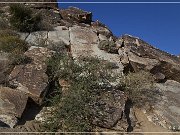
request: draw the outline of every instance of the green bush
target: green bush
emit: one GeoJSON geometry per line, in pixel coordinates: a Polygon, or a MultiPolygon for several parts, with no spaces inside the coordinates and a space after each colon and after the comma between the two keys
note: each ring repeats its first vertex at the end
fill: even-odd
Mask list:
{"type": "Polygon", "coordinates": [[[92,112],[90,105],[97,101],[98,96],[102,89],[100,83],[104,82],[105,83],[111,80],[111,74],[104,61],[101,61],[96,58],[88,57],[90,58],[81,58],[78,60],[74,60],[66,55],[56,55],[48,61],[48,73],[51,79],[57,80],[62,79],[66,80],[69,84],[69,86],[66,90],[65,94],[62,94],[61,89],[56,87],[56,92],[60,94],[55,94],[51,100],[52,107],[53,105],[56,109],[52,113],[52,117],[48,118],[44,125],[46,131],[59,131],[66,132],[70,131],[73,132],[77,132],[92,131],[93,127],[92,120],[93,119],[92,112]]]}
{"type": "Polygon", "coordinates": [[[29,32],[36,31],[40,30],[41,17],[39,14],[34,15],[31,9],[27,7],[23,4],[11,4],[10,7],[10,12],[12,16],[11,15],[10,21],[11,25],[15,27],[17,29],[22,32],[29,32]]]}
{"type": "Polygon", "coordinates": [[[99,49],[103,50],[109,53],[118,53],[118,49],[116,47],[116,43],[115,45],[114,41],[103,40],[99,42],[101,43],[98,44],[99,49]]]}
{"type": "Polygon", "coordinates": [[[137,105],[141,105],[139,104],[143,102],[141,101],[143,98],[147,98],[148,93],[150,92],[154,82],[154,77],[148,72],[144,71],[140,71],[135,73],[131,72],[126,75],[120,77],[120,84],[126,94],[128,95],[129,99],[130,99],[137,105]]]}

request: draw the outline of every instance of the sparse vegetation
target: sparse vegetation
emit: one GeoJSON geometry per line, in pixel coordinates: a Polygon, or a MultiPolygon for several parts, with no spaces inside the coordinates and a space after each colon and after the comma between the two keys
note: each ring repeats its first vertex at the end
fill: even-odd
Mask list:
{"type": "Polygon", "coordinates": [[[27,49],[28,48],[26,43],[17,37],[13,36],[8,36],[6,37],[0,37],[0,50],[5,52],[12,53],[16,52],[18,53],[26,51],[27,49]]]}
{"type": "Polygon", "coordinates": [[[8,29],[1,29],[0,32],[0,38],[9,37],[10,36],[14,36],[18,37],[18,34],[14,31],[10,29],[6,28],[8,29]]]}
{"type": "Polygon", "coordinates": [[[48,48],[54,51],[58,52],[62,52],[62,53],[66,51],[67,50],[66,46],[67,48],[67,44],[66,44],[62,41],[57,42],[55,43],[52,41],[50,41],[48,40],[49,45],[48,43],[47,48],[48,48]]]}
{"type": "Polygon", "coordinates": [[[114,41],[103,40],[101,41],[100,42],[98,46],[101,50],[103,50],[109,53],[118,53],[118,49],[116,47],[116,43],[115,45],[114,41]]]}
{"type": "Polygon", "coordinates": [[[48,69],[50,78],[55,80],[64,79],[69,85],[65,92],[61,90],[61,88],[56,87],[56,92],[59,93],[52,97],[51,103],[56,109],[52,113],[52,117],[47,120],[44,126],[46,131],[55,131],[59,130],[64,132],[71,131],[75,132],[76,131],[80,132],[83,131],[91,131],[93,128],[92,121],[93,115],[92,117],[92,112],[90,108],[90,105],[97,100],[98,94],[102,89],[100,85],[100,81],[106,83],[112,79],[109,71],[104,62],[99,60],[95,58],[81,58],[78,60],[73,60],[65,55],[56,55],[48,61],[48,69]]]}
{"type": "Polygon", "coordinates": [[[11,61],[11,65],[15,65],[26,64],[31,62],[31,58],[30,58],[23,54],[14,53],[9,55],[11,61]]]}
{"type": "MultiPolygon", "coordinates": [[[[111,63],[94,58],[79,58],[78,60],[74,60],[66,55],[62,54],[56,55],[48,61],[48,72],[51,80],[56,81],[55,93],[50,99],[50,104],[56,108],[52,113],[52,117],[48,118],[44,125],[46,131],[61,131],[65,132],[70,131],[77,132],[91,131],[94,127],[92,123],[93,115],[91,105],[98,101],[99,96],[101,96],[105,87],[100,84],[107,84],[113,80],[118,78],[112,76],[110,70],[112,68],[111,63]],[[63,79],[67,83],[68,87],[65,89],[58,84],[58,81],[63,79]]],[[[144,91],[151,87],[154,80],[150,73],[143,71],[142,72],[130,73],[120,78],[120,86],[133,102],[138,103],[144,95],[144,91]]]]}
{"type": "Polygon", "coordinates": [[[30,32],[40,30],[41,25],[39,24],[41,24],[41,20],[42,20],[40,15],[38,14],[33,14],[32,10],[24,5],[25,4],[11,4],[10,7],[10,12],[12,16],[11,15],[10,21],[11,25],[15,27],[18,30],[22,32],[30,32]]]}
{"type": "Polygon", "coordinates": [[[10,58],[11,62],[12,65],[16,65],[18,64],[25,63],[25,60],[26,62],[28,58],[25,55],[24,57],[24,52],[27,51],[28,47],[28,45],[25,41],[21,40],[15,32],[8,29],[4,29],[6,30],[0,30],[0,51],[8,53],[10,58]]]}
{"type": "Polygon", "coordinates": [[[143,96],[145,96],[146,99],[146,95],[150,92],[147,91],[151,91],[150,88],[152,88],[153,85],[152,85],[154,81],[154,77],[148,72],[144,71],[140,71],[135,73],[131,72],[126,75],[122,76],[120,79],[120,84],[124,91],[133,102],[138,105],[140,103],[142,103],[143,96]]]}

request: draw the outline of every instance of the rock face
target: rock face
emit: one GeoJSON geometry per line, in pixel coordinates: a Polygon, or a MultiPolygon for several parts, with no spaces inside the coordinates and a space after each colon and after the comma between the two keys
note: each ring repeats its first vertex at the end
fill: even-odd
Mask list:
{"type": "MultiPolygon", "coordinates": [[[[102,36],[106,37],[105,35],[111,35],[111,33],[107,28],[100,26],[93,27],[89,27],[77,26],[76,25],[72,27],[60,26],[55,27],[53,31],[44,31],[34,32],[28,35],[27,33],[20,33],[21,39],[23,39],[29,43],[38,46],[42,46],[47,45],[47,47],[56,44],[55,46],[57,47],[61,47],[61,42],[65,42],[63,43],[67,46],[69,46],[70,50],[69,50],[73,57],[88,56],[98,57],[98,58],[114,63],[118,67],[117,71],[119,72],[123,72],[124,67],[121,62],[120,59],[121,57],[117,54],[111,54],[99,49],[98,46],[100,39],[102,36]],[[101,30],[102,34],[98,34],[101,30]]],[[[109,40],[110,36],[109,39],[108,36],[107,36],[106,40],[109,40]]]]}
{"type": "Polygon", "coordinates": [[[48,34],[48,42],[53,43],[58,43],[62,41],[67,45],[70,45],[70,35],[69,28],[68,28],[64,26],[57,26],[59,27],[55,27],[54,30],[55,31],[49,31],[48,34]]]}
{"type": "Polygon", "coordinates": [[[153,105],[153,108],[151,113],[147,111],[148,119],[158,125],[160,125],[165,128],[168,129],[173,130],[174,127],[174,130],[179,130],[180,120],[180,98],[179,100],[180,92],[180,83],[177,82],[172,80],[168,80],[164,83],[159,83],[155,84],[156,88],[159,92],[154,96],[159,96],[157,99],[156,103],[152,103],[155,101],[153,101],[148,104],[153,105]]]}
{"type": "Polygon", "coordinates": [[[11,89],[6,87],[0,87],[0,122],[2,122],[6,124],[12,128],[17,124],[18,120],[17,118],[21,118],[21,116],[26,106],[26,105],[28,98],[28,97],[25,92],[20,91],[15,89],[11,89]]]}
{"type": "Polygon", "coordinates": [[[164,74],[167,79],[171,79],[180,82],[180,77],[179,79],[180,73],[180,59],[179,61],[178,57],[174,56],[155,48],[142,40],[138,38],[127,35],[125,35],[121,37],[122,43],[123,48],[125,52],[127,52],[129,59],[130,62],[132,66],[135,71],[140,70],[146,69],[147,70],[154,74],[159,73],[160,73],[164,74]]]}
{"type": "Polygon", "coordinates": [[[99,41],[99,37],[98,39],[97,33],[94,32],[93,29],[90,28],[78,27],[75,26],[75,27],[70,28],[70,35],[71,49],[71,53],[73,57],[79,57],[83,56],[85,57],[90,56],[99,58],[106,61],[114,63],[117,67],[117,71],[121,73],[122,72],[124,67],[123,66],[121,62],[120,63],[120,58],[118,54],[114,54],[108,53],[104,51],[99,49],[98,47],[99,41]]]}
{"type": "Polygon", "coordinates": [[[50,45],[51,44],[58,44],[59,42],[63,42],[67,45],[70,45],[70,35],[69,28],[68,28],[64,26],[56,26],[58,27],[54,27],[54,29],[50,31],[43,31],[33,32],[29,34],[27,33],[19,33],[20,36],[22,40],[24,40],[29,43],[33,45],[41,47],[50,45]]]}
{"type": "Polygon", "coordinates": [[[61,16],[62,14],[62,18],[71,22],[75,22],[84,23],[90,24],[92,21],[92,13],[90,12],[84,11],[78,8],[74,7],[70,7],[67,9],[61,9],[60,12],[61,16]]]}
{"type": "Polygon", "coordinates": [[[41,104],[44,97],[48,89],[49,84],[48,81],[48,77],[46,73],[46,71],[47,67],[45,61],[46,63],[47,58],[51,57],[52,53],[51,51],[46,48],[35,48],[31,47],[25,54],[27,56],[31,59],[31,62],[27,64],[23,65],[18,65],[14,68],[9,77],[10,83],[12,85],[18,88],[17,89],[17,90],[22,91],[28,94],[36,103],[41,104]]]}
{"type": "Polygon", "coordinates": [[[83,27],[75,26],[74,27],[70,27],[70,40],[72,45],[87,45],[91,46],[93,44],[97,44],[98,42],[98,38],[96,33],[95,32],[94,33],[92,29],[83,27]]]}

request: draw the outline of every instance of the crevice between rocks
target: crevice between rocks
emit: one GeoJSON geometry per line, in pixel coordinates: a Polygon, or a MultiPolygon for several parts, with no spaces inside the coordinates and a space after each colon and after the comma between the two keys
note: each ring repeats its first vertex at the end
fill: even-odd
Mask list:
{"type": "Polygon", "coordinates": [[[125,104],[125,108],[124,112],[125,116],[126,119],[128,124],[127,131],[128,132],[132,132],[134,128],[132,124],[132,119],[130,117],[131,109],[133,105],[132,100],[128,99],[127,100],[125,104]]]}
{"type": "Polygon", "coordinates": [[[24,124],[28,121],[34,120],[37,114],[41,111],[42,107],[37,104],[30,98],[29,97],[24,111],[20,119],[19,118],[19,123],[18,121],[17,125],[26,125],[24,124]]]}

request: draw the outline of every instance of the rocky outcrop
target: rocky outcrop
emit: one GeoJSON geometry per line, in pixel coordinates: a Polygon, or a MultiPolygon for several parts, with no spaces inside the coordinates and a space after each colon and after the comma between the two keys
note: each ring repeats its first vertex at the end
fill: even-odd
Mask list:
{"type": "Polygon", "coordinates": [[[44,97],[48,89],[49,84],[48,77],[46,73],[47,68],[46,61],[52,55],[52,51],[51,51],[46,48],[36,48],[31,47],[26,53],[25,51],[25,55],[31,59],[31,62],[27,63],[29,64],[22,65],[18,65],[14,68],[9,77],[10,83],[13,87],[17,87],[17,90],[27,93],[36,103],[41,104],[44,97]]]}
{"type": "Polygon", "coordinates": [[[12,128],[17,124],[18,120],[18,118],[21,118],[23,112],[26,106],[26,105],[28,98],[28,97],[25,92],[20,91],[18,90],[5,87],[0,87],[0,124],[1,122],[4,123],[6,125],[7,125],[12,128]]]}
{"type": "Polygon", "coordinates": [[[117,72],[122,73],[124,68],[121,62],[120,63],[120,58],[118,54],[114,54],[108,53],[104,51],[99,49],[98,46],[99,42],[97,34],[92,30],[94,29],[89,28],[79,27],[75,26],[75,27],[70,28],[70,36],[71,48],[71,52],[72,56],[76,58],[79,57],[83,56],[85,57],[89,56],[96,57],[103,60],[114,63],[116,66],[117,72]]]}
{"type": "Polygon", "coordinates": [[[78,23],[76,22],[81,23],[85,23],[90,24],[92,21],[92,13],[90,12],[84,11],[78,8],[74,7],[70,7],[67,9],[61,9],[60,12],[61,15],[64,20],[69,20],[67,21],[78,23]]]}
{"type": "Polygon", "coordinates": [[[96,21],[91,23],[91,27],[95,30],[93,31],[96,31],[97,35],[98,35],[100,40],[105,40],[111,38],[112,38],[116,39],[113,34],[108,27],[97,20],[96,21]]]}
{"type": "Polygon", "coordinates": [[[118,39],[122,41],[122,49],[128,54],[129,60],[132,66],[135,71],[142,70],[147,70],[154,74],[159,73],[160,73],[164,74],[167,79],[171,79],[180,82],[180,77],[179,79],[180,73],[180,61],[177,56],[175,56],[171,55],[152,46],[140,39],[139,38],[128,35],[125,35],[118,39]]]}
{"type": "MultiPolygon", "coordinates": [[[[147,101],[143,103],[147,118],[154,123],[166,128],[180,125],[179,112],[180,108],[179,104],[180,88],[180,59],[177,57],[169,54],[153,47],[139,38],[128,35],[124,35],[120,38],[116,38],[107,26],[98,21],[92,22],[92,13],[73,7],[66,9],[56,9],[56,3],[52,3],[52,5],[42,4],[26,4],[32,8],[34,13],[38,12],[42,12],[44,16],[44,20],[48,24],[52,24],[52,29],[47,25],[48,28],[43,30],[29,33],[19,33],[21,39],[29,43],[30,49],[24,55],[29,58],[24,64],[16,65],[9,76],[9,82],[8,86],[13,88],[8,88],[4,87],[0,88],[0,127],[2,123],[14,127],[23,113],[27,103],[28,98],[32,99],[37,104],[41,105],[46,93],[50,91],[48,76],[46,73],[47,67],[46,63],[47,59],[51,57],[54,52],[60,53],[68,50],[68,54],[74,58],[72,59],[77,59],[82,56],[87,57],[92,56],[113,64],[113,70],[116,75],[122,75],[131,71],[136,71],[145,70],[154,74],[156,81],[154,93],[146,97],[147,101]],[[108,46],[111,41],[116,51],[106,51],[97,47],[101,41],[106,42],[108,46]]],[[[112,85],[113,89],[106,87],[100,92],[97,101],[91,105],[94,117],[93,122],[94,125],[104,130],[132,131],[132,126],[135,126],[132,108],[127,105],[126,95],[118,89],[114,89],[116,84],[115,82],[108,82],[112,85]]],[[[0,53],[0,82],[1,84],[6,81],[5,71],[9,65],[8,55],[4,53],[0,53]]],[[[52,107],[44,107],[36,117],[36,121],[44,122],[46,118],[51,116],[52,107]]],[[[57,80],[62,89],[62,96],[66,94],[69,87],[67,80],[57,80]]],[[[46,2],[51,2],[51,0],[47,0],[46,2]]]]}

